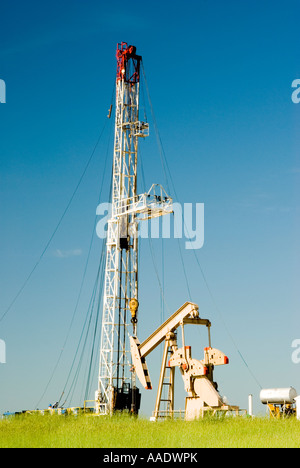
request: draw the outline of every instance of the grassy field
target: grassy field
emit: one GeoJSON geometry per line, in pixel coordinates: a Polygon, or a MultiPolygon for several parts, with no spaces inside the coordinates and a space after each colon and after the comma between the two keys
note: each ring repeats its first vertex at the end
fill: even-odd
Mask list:
{"type": "Polygon", "coordinates": [[[300,448],[300,422],[294,418],[290,418],[282,420],[271,420],[265,417],[252,419],[243,417],[219,419],[208,419],[189,422],[177,421],[151,422],[142,418],[132,418],[124,416],[106,417],[84,416],[77,416],[41,415],[36,414],[32,415],[26,415],[0,420],[0,448],[179,448],[300,448]]]}

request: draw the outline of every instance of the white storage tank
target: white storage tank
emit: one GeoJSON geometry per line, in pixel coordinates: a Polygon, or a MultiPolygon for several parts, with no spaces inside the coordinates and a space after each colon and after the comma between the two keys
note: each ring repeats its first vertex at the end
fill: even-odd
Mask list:
{"type": "Polygon", "coordinates": [[[290,388],[278,388],[266,389],[262,389],[260,393],[260,399],[263,404],[291,404],[295,403],[295,399],[297,396],[297,391],[292,387],[288,387],[290,388]]]}

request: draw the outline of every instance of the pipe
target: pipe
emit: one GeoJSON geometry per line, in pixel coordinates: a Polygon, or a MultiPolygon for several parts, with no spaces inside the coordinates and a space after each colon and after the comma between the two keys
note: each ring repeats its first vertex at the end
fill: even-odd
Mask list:
{"type": "Polygon", "coordinates": [[[249,394],[248,399],[248,412],[249,416],[253,417],[253,395],[251,394],[249,394]]]}

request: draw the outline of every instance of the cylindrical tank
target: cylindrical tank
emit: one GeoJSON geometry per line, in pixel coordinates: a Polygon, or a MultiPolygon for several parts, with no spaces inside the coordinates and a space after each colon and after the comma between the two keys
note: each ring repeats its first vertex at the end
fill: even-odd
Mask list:
{"type": "Polygon", "coordinates": [[[260,393],[260,399],[263,404],[292,404],[294,403],[294,399],[297,395],[297,394],[296,390],[292,387],[288,387],[290,388],[280,388],[266,389],[262,389],[260,393]]]}

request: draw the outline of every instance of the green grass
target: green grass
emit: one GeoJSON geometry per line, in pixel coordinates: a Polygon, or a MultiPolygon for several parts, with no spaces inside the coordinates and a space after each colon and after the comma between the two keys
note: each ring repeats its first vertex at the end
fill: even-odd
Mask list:
{"type": "Polygon", "coordinates": [[[256,418],[239,417],[235,418],[213,419],[207,419],[188,422],[178,421],[151,422],[145,419],[125,416],[105,417],[87,416],[68,416],[31,414],[0,420],[0,448],[7,448],[170,448],[296,448],[300,448],[300,422],[293,417],[279,420],[272,420],[266,417],[256,418]]]}

